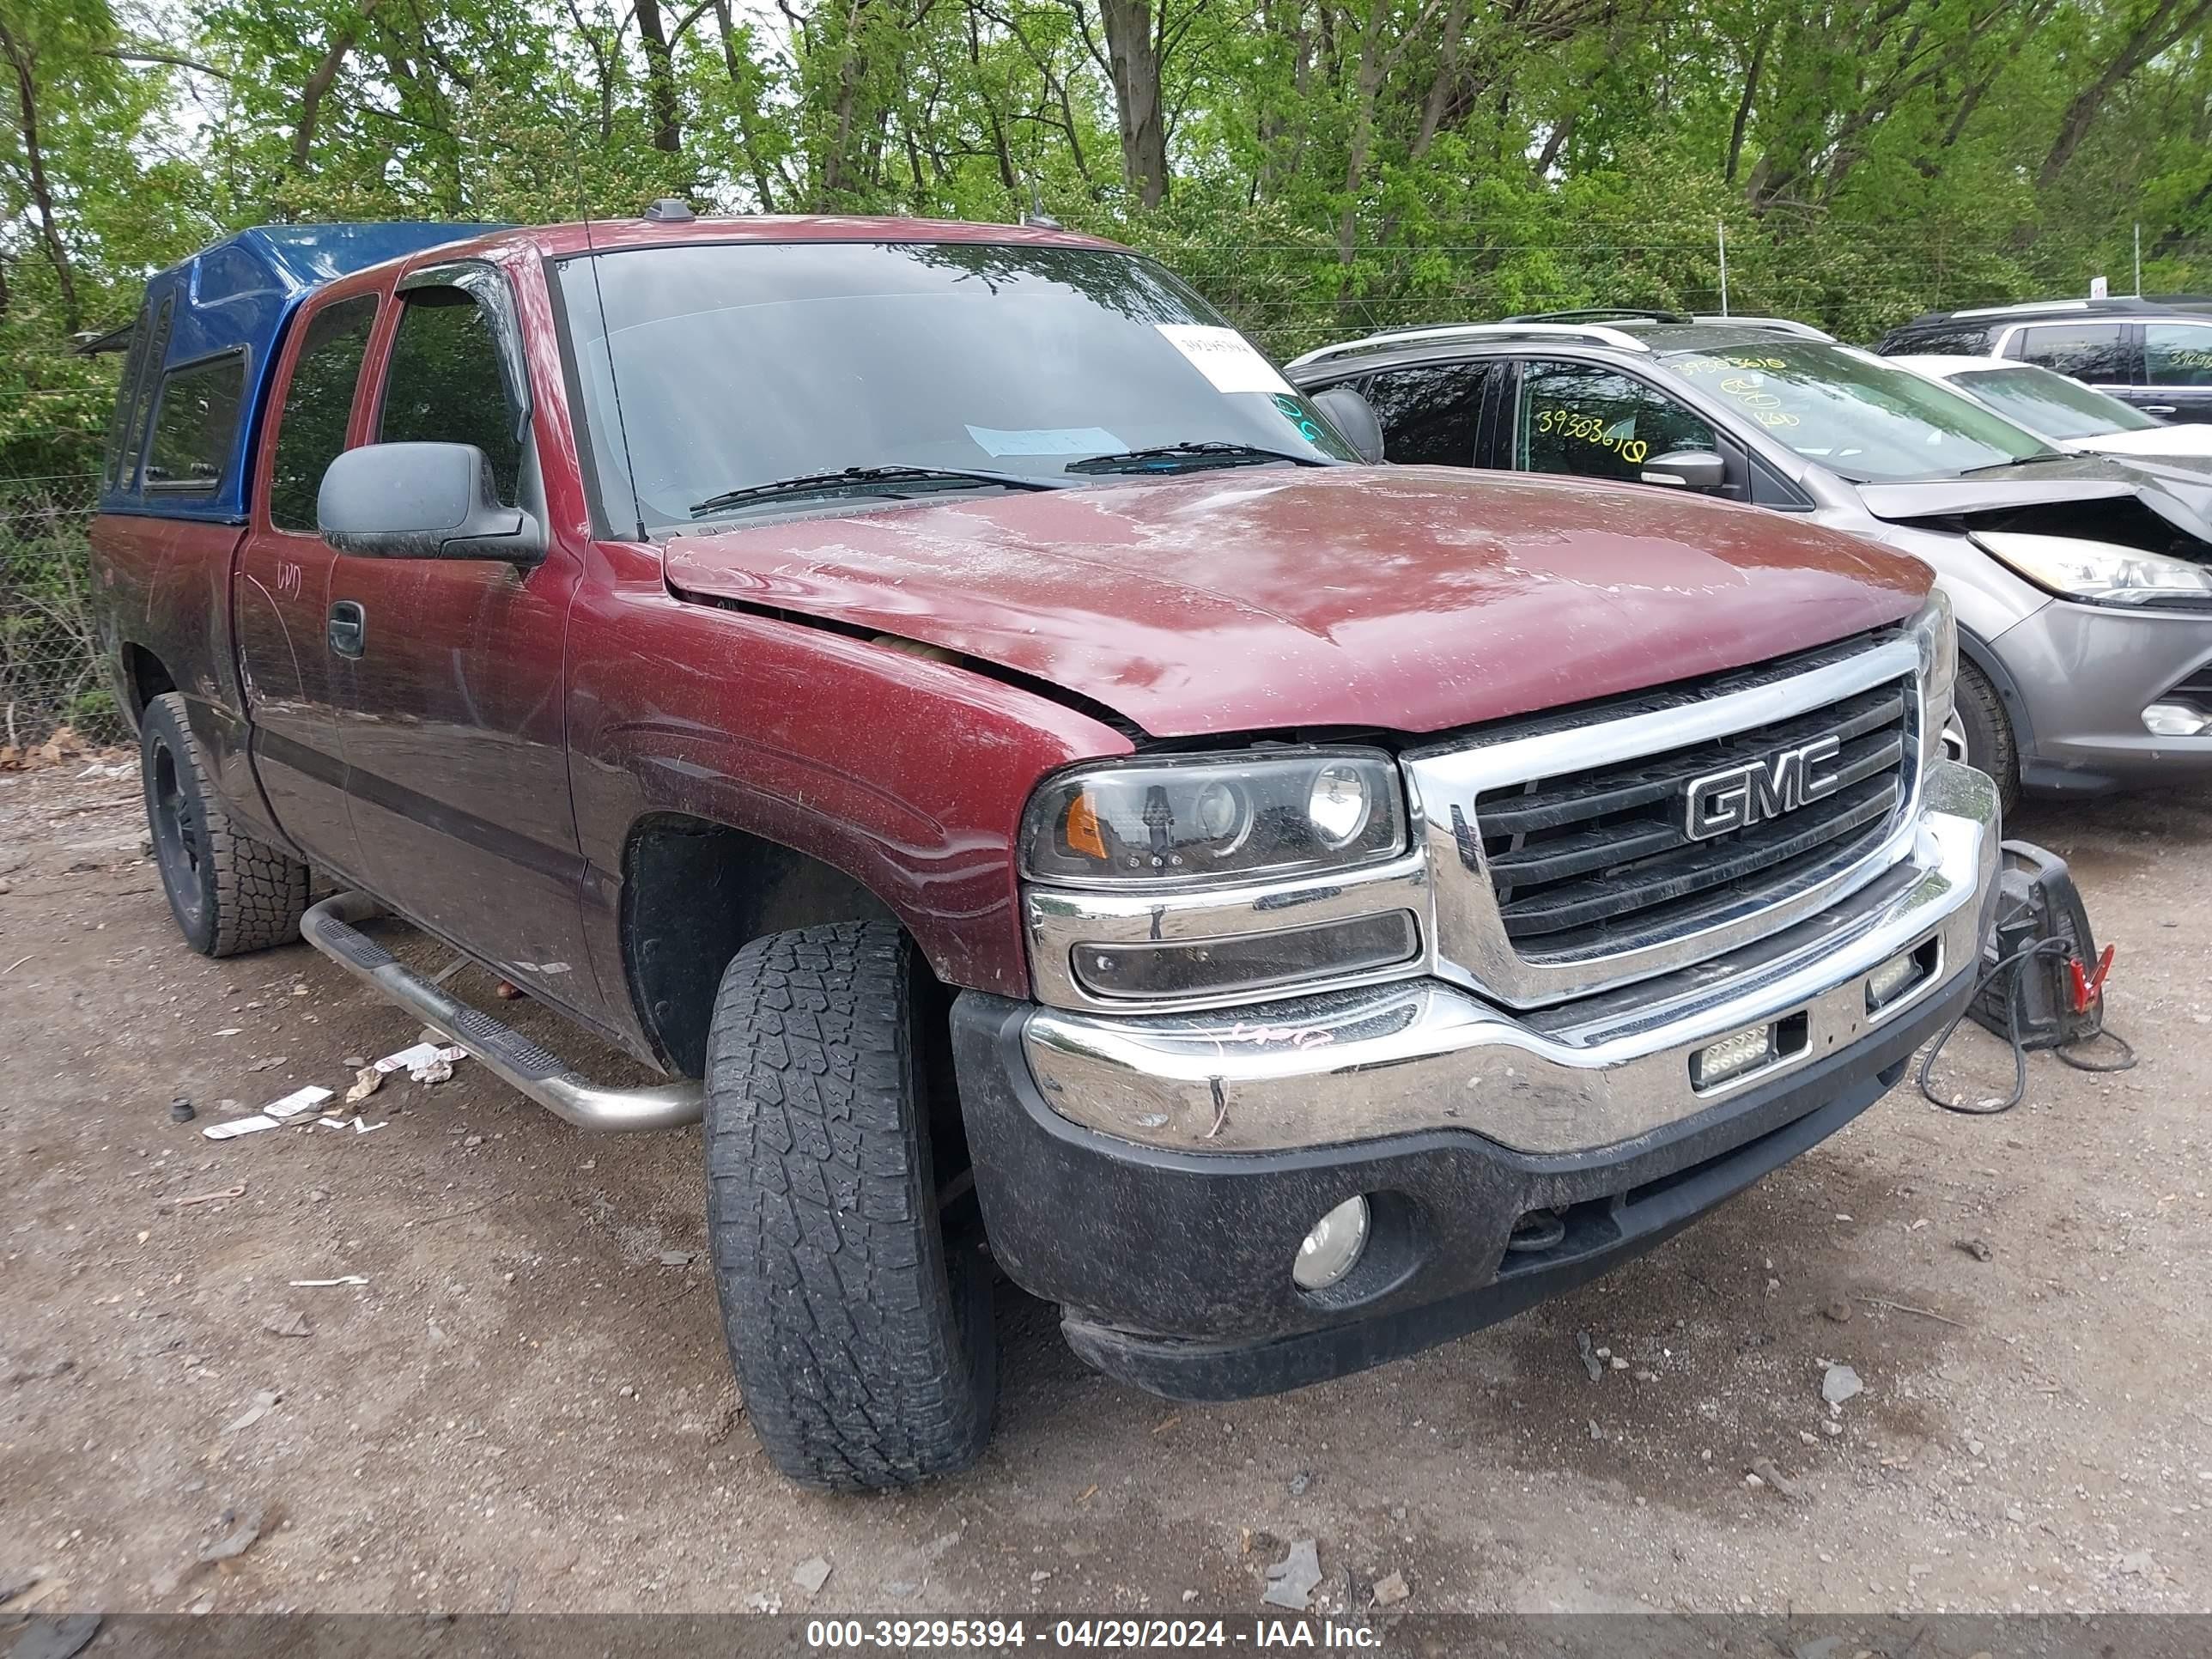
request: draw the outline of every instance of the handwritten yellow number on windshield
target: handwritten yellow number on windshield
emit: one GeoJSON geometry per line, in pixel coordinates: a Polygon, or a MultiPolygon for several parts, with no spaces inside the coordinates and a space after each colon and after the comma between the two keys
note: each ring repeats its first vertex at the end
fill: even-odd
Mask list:
{"type": "Polygon", "coordinates": [[[1604,419],[1562,408],[1537,410],[1534,421],[1534,430],[1540,435],[1557,435],[1591,444],[1615,453],[1632,465],[1640,464],[1650,452],[1647,441],[1626,435],[1617,429],[1609,430],[1604,419]]]}

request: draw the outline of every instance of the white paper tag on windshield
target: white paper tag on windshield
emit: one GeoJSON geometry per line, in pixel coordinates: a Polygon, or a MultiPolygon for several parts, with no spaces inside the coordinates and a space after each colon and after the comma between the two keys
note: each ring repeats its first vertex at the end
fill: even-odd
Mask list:
{"type": "Polygon", "coordinates": [[[1121,438],[1101,428],[1005,430],[982,428],[969,424],[964,428],[978,447],[994,458],[1010,456],[1091,455],[1119,453],[1129,447],[1121,438]]]}
{"type": "Polygon", "coordinates": [[[1154,327],[1190,362],[1218,390],[1224,393],[1294,394],[1291,387],[1259,351],[1232,328],[1209,325],[1155,324],[1154,327]]]}

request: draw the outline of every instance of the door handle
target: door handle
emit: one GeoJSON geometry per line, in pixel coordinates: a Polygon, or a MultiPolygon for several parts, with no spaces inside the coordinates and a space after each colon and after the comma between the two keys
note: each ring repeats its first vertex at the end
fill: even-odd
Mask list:
{"type": "Polygon", "coordinates": [[[332,603],[328,614],[327,639],[331,648],[338,655],[349,659],[359,659],[364,654],[366,647],[366,617],[364,607],[357,602],[343,600],[332,603]]]}
{"type": "Polygon", "coordinates": [[[2170,416],[2178,412],[2177,406],[2167,404],[2144,404],[2139,406],[2142,412],[2161,418],[2170,416]]]}

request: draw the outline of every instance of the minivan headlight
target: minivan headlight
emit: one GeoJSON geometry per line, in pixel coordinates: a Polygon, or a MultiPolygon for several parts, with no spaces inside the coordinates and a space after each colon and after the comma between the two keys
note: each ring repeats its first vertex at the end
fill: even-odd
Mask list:
{"type": "Polygon", "coordinates": [[[1407,814],[1397,769],[1389,757],[1372,750],[1316,748],[1109,763],[1069,772],[1047,782],[1030,801],[1023,829],[1023,868],[1030,879],[1051,883],[1138,887],[1302,875],[1384,860],[1404,850],[1407,814]]]}
{"type": "Polygon", "coordinates": [[[1973,531],[1970,539],[2027,580],[2053,593],[2085,602],[2135,608],[2212,608],[2212,570],[2190,561],[2087,538],[2014,532],[1973,531]]]}
{"type": "Polygon", "coordinates": [[[1942,753],[1942,735],[1953,714],[1959,656],[1954,605],[1941,586],[1931,590],[1928,601],[1910,625],[1918,652],[1918,677],[1923,714],[1921,738],[1921,766],[1923,772],[1942,753]]]}

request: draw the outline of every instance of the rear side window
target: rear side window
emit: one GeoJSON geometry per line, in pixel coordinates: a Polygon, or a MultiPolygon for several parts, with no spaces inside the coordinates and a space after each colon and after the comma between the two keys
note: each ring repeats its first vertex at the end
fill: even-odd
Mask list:
{"type": "Polygon", "coordinates": [[[153,325],[152,307],[143,307],[134,326],[118,380],[116,401],[104,452],[102,468],[104,481],[110,489],[117,485],[125,435],[131,426],[131,412],[145,362],[148,343],[153,325]]]}
{"type": "Polygon", "coordinates": [[[119,387],[117,411],[108,445],[107,481],[110,486],[127,492],[135,487],[149,405],[168,340],[173,301],[165,298],[157,313],[143,313],[134,330],[119,387]]]}
{"type": "Polygon", "coordinates": [[[2124,325],[2067,324],[2032,325],[2022,329],[2009,354],[2088,383],[2126,384],[2130,379],[2124,325]]]}
{"type": "Polygon", "coordinates": [[[312,315],[287,390],[277,432],[270,496],[271,522],[282,529],[313,533],[317,528],[316,505],[323,474],[345,445],[352,405],[378,301],[374,295],[362,295],[328,305],[312,315]]]}
{"type": "Polygon", "coordinates": [[[1595,365],[1540,361],[1524,364],[1516,429],[1516,464],[1524,471],[1640,483],[1643,464],[1674,450],[1713,452],[1717,447],[1714,429],[1685,405],[1632,376],[1595,365]]]}
{"type": "Polygon", "coordinates": [[[145,465],[146,489],[167,492],[210,491],[217,486],[230,457],[241,410],[245,366],[243,354],[233,352],[172,371],[162,381],[145,465]]]}
{"type": "Polygon", "coordinates": [[[515,415],[505,392],[498,344],[489,315],[470,294],[458,288],[434,287],[407,293],[387,370],[378,441],[434,441],[476,445],[488,459],[502,503],[516,505],[521,455],[515,415]]]}
{"type": "Polygon", "coordinates": [[[1488,361],[1395,369],[1376,374],[1366,391],[1384,432],[1387,459],[1395,464],[1431,464],[1466,467],[1473,464],[1485,390],[1500,365],[1488,361]]]}
{"type": "Polygon", "coordinates": [[[2151,323],[2145,326],[2145,348],[2148,383],[2153,386],[2212,386],[2212,325],[2151,323]]]}
{"type": "Polygon", "coordinates": [[[1899,331],[1881,347],[1885,355],[1917,354],[1980,356],[1989,349],[1992,331],[1986,324],[1948,323],[1899,331]]]}

